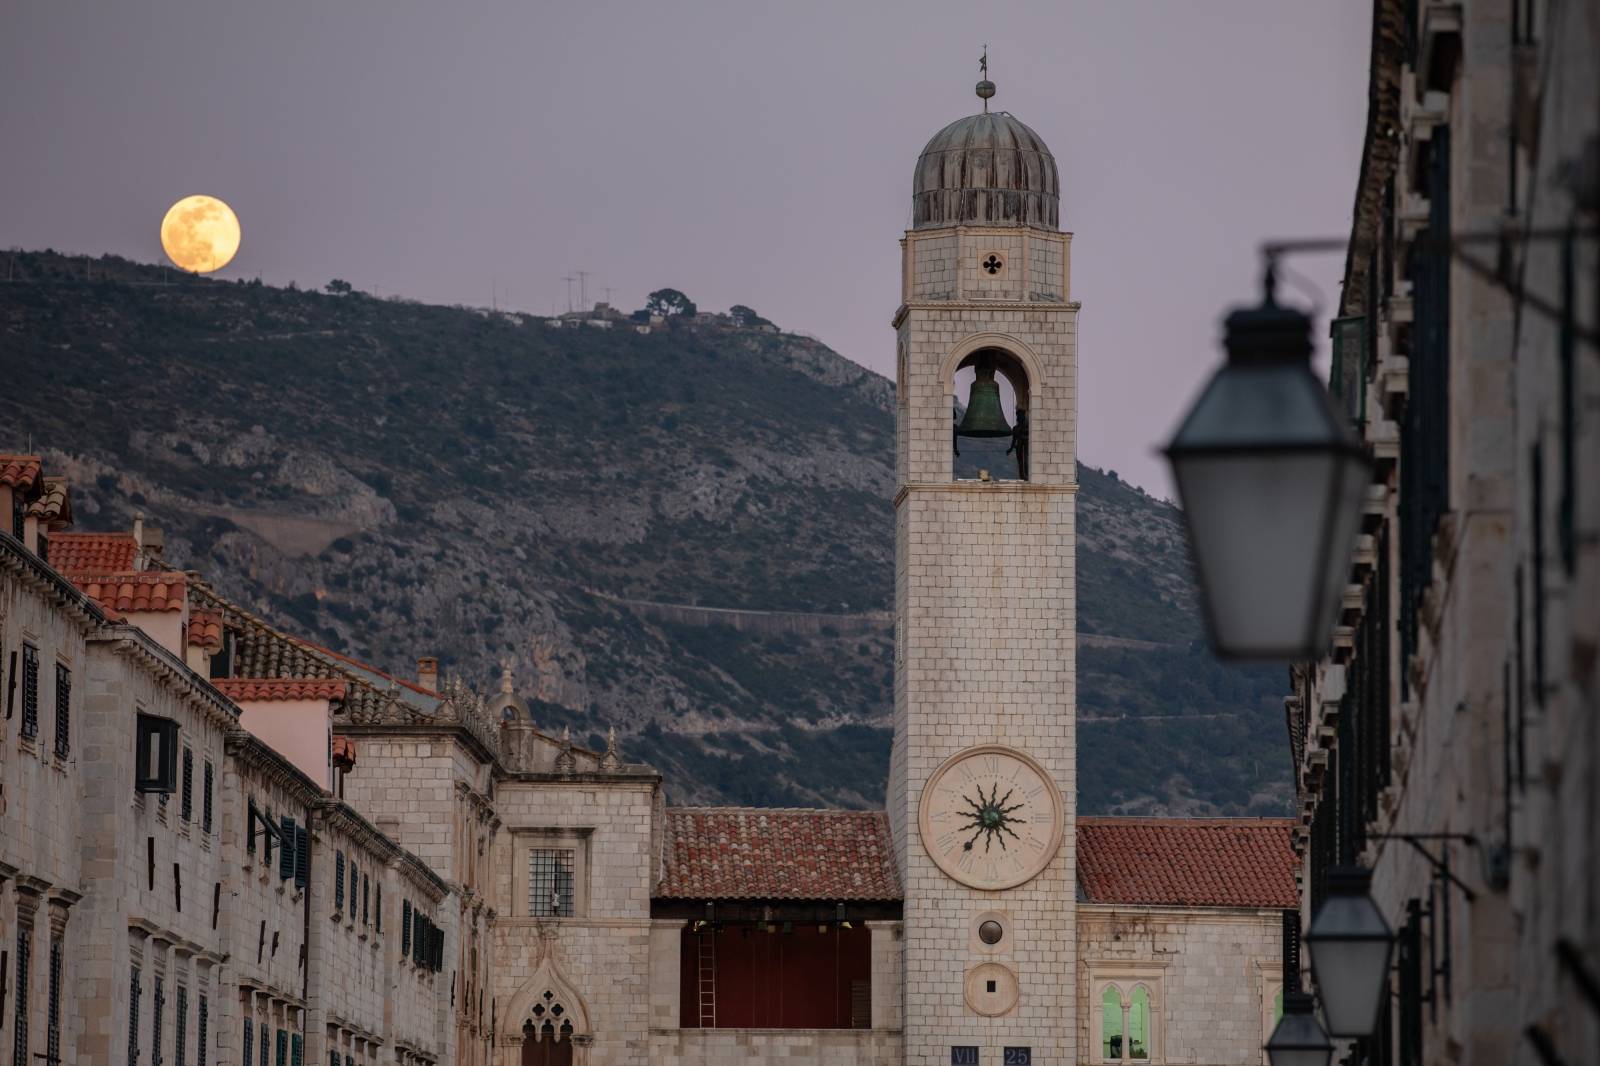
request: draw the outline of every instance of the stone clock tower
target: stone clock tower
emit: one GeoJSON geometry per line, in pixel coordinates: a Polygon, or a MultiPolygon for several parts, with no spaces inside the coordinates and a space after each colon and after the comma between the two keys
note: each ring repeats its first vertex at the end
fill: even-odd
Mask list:
{"type": "Polygon", "coordinates": [[[977,86],[985,110],[947,126],[932,138],[916,164],[912,228],[902,240],[902,304],[893,321],[897,336],[896,646],[895,725],[888,803],[904,885],[905,1047],[908,1064],[1076,1063],[1075,794],[1075,576],[1074,572],[1076,304],[1070,300],[1070,234],[1060,231],[1057,164],[1036,133],[1008,113],[988,111],[994,85],[986,80],[977,86]]]}

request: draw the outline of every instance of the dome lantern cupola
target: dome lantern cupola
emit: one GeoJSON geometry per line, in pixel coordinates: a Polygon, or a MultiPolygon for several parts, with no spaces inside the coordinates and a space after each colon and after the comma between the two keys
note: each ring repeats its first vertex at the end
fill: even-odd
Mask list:
{"type": "Polygon", "coordinates": [[[976,88],[986,110],[953,122],[933,136],[918,158],[913,187],[913,229],[922,229],[962,225],[997,226],[1025,226],[1054,230],[1059,229],[1059,188],[1057,166],[1049,149],[1033,130],[1007,112],[988,112],[988,99],[995,94],[994,84],[985,78],[976,88]]]}

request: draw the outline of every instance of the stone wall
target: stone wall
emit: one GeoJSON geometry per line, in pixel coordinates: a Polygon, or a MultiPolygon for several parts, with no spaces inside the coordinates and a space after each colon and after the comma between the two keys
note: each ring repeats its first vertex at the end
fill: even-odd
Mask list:
{"type": "Polygon", "coordinates": [[[1102,1019],[1104,990],[1113,986],[1126,1002],[1140,984],[1149,990],[1151,997],[1153,1061],[1215,1066],[1245,1066],[1266,1061],[1262,1048],[1274,1019],[1274,1004],[1281,987],[1281,911],[1128,907],[1099,904],[1078,905],[1078,1011],[1079,1063],[1105,1063],[1102,1019]]]}

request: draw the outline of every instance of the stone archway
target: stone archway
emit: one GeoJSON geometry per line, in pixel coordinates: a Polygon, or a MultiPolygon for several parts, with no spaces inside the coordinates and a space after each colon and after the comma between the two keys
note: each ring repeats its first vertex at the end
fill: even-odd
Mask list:
{"type": "Polygon", "coordinates": [[[520,986],[509,1002],[499,1041],[502,1047],[519,1049],[519,1054],[501,1057],[503,1066],[583,1066],[593,1037],[586,1002],[566,978],[554,958],[554,953],[547,948],[544,959],[534,974],[520,986]]]}

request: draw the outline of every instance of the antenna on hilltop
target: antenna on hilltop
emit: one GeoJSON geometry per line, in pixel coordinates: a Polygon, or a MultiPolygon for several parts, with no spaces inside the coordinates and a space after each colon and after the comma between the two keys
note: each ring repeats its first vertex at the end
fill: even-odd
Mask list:
{"type": "Polygon", "coordinates": [[[605,286],[604,290],[606,297],[606,303],[610,305],[614,288],[610,286],[605,286]]]}
{"type": "Polygon", "coordinates": [[[572,290],[572,284],[577,278],[572,275],[567,275],[562,278],[567,284],[567,313],[572,313],[573,309],[572,290]]]}
{"type": "Polygon", "coordinates": [[[580,270],[576,272],[580,283],[580,308],[586,312],[589,308],[586,292],[586,281],[591,272],[580,270]]]}

